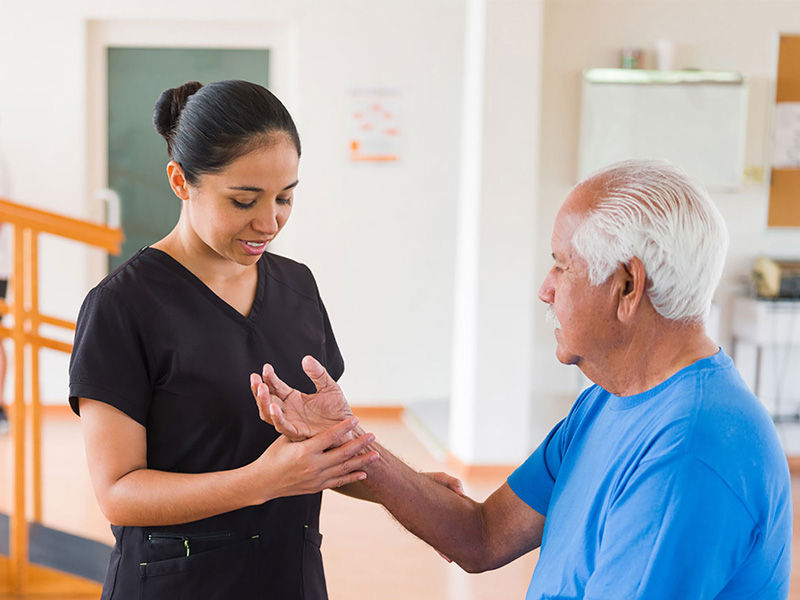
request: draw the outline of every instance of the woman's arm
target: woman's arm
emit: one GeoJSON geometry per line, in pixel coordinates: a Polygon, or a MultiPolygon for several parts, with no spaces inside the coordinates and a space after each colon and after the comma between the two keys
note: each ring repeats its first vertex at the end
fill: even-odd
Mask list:
{"type": "Polygon", "coordinates": [[[178,524],[198,520],[247,506],[257,505],[275,498],[316,492],[326,488],[341,487],[364,479],[366,475],[361,469],[378,458],[376,451],[360,454],[375,438],[369,433],[332,450],[326,451],[351,436],[358,419],[350,419],[302,442],[292,443],[283,436],[270,445],[258,459],[240,468],[225,471],[197,474],[183,474],[148,469],[146,458],[146,433],[144,427],[116,408],[97,400],[79,398],[87,459],[92,483],[101,509],[110,522],[116,525],[147,526],[178,524]]]}

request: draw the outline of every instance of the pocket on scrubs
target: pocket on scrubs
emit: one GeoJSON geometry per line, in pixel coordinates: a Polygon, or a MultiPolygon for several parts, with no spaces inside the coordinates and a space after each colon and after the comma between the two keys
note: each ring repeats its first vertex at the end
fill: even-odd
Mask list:
{"type": "Polygon", "coordinates": [[[233,598],[243,598],[253,594],[257,584],[256,560],[260,537],[254,536],[247,539],[238,541],[212,549],[174,558],[168,558],[140,564],[139,571],[141,590],[140,600],[225,600],[233,598]]]}
{"type": "Polygon", "coordinates": [[[304,600],[328,600],[321,553],[322,536],[318,530],[308,526],[304,526],[304,538],[302,568],[303,572],[304,600]]]}

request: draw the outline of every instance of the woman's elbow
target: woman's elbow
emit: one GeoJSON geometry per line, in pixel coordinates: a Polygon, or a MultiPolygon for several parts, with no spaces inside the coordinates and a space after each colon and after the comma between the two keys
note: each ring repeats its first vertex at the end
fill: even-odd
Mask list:
{"type": "Polygon", "coordinates": [[[108,498],[109,494],[105,495],[98,494],[97,497],[98,504],[101,511],[110,524],[120,526],[128,525],[126,521],[125,509],[121,502],[116,501],[112,498],[108,498]]]}
{"type": "Polygon", "coordinates": [[[102,513],[110,524],[118,526],[127,526],[136,525],[132,516],[132,512],[129,499],[118,489],[112,485],[102,490],[95,490],[95,493],[98,505],[102,513]]]}

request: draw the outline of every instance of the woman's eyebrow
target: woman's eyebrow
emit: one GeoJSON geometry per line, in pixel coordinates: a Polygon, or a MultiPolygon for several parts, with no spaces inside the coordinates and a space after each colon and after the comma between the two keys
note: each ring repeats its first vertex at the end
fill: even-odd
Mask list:
{"type": "Polygon", "coordinates": [[[264,192],[263,188],[252,186],[229,186],[228,189],[245,191],[258,192],[264,192]]]}
{"type": "MultiPolygon", "coordinates": [[[[259,187],[253,186],[229,186],[228,189],[235,190],[255,192],[262,192],[265,190],[259,187]]],[[[299,184],[299,179],[293,183],[285,187],[282,191],[286,191],[293,188],[299,184]]]]}

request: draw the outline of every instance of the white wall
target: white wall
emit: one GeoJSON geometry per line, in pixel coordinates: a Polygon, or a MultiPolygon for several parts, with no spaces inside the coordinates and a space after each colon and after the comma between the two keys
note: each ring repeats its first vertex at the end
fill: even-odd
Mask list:
{"type": "MultiPolygon", "coordinates": [[[[353,403],[388,404],[448,395],[455,226],[452,217],[456,200],[464,12],[461,0],[395,2],[391,0],[313,1],[228,1],[127,2],[35,0],[0,4],[0,135],[19,202],[89,219],[99,216],[90,181],[94,142],[87,137],[87,34],[89,21],[152,23],[197,21],[200,26],[226,31],[226,22],[234,18],[266,22],[291,30],[295,54],[291,81],[296,86],[292,107],[305,146],[295,212],[277,247],[288,255],[308,263],[315,272],[348,366],[344,382],[353,403]],[[347,161],[348,90],[368,85],[390,86],[402,92],[403,154],[398,164],[352,164],[347,161]]],[[[57,316],[73,319],[88,288],[89,253],[79,247],[44,240],[42,247],[42,310],[57,316]]],[[[42,396],[49,402],[63,402],[67,394],[66,356],[47,356],[42,396]]]]}
{"type": "MultiPolygon", "coordinates": [[[[749,101],[746,156],[746,167],[766,167],[769,109],[773,100],[772,75],[776,31],[800,32],[800,2],[768,0],[547,0],[545,10],[544,59],[542,89],[541,169],[538,216],[540,239],[538,274],[542,278],[550,263],[549,250],[550,228],[559,205],[577,178],[581,70],[585,68],[618,66],[618,52],[622,46],[639,46],[650,52],[656,40],[665,39],[677,44],[676,67],[742,71],[749,81],[749,101]]],[[[722,308],[720,342],[730,352],[731,297],[741,288],[740,280],[747,275],[753,258],[760,253],[797,256],[800,252],[800,231],[767,231],[765,227],[766,193],[764,183],[747,182],[739,193],[712,194],[728,224],[732,243],[723,279],[716,297],[722,308]]],[[[548,403],[555,413],[566,411],[572,400],[577,379],[570,368],[554,366],[547,362],[554,350],[552,334],[543,328],[537,338],[537,368],[547,365],[540,378],[543,403],[548,403]]]]}
{"type": "Polygon", "coordinates": [[[464,10],[462,1],[364,2],[319,2],[316,10],[298,23],[299,63],[298,123],[304,143],[299,196],[292,229],[285,233],[288,253],[313,266],[348,367],[343,382],[354,403],[391,404],[448,396],[452,316],[453,265],[455,258],[455,214],[459,155],[464,10]],[[396,164],[363,164],[347,162],[348,90],[365,84],[399,89],[404,136],[401,161],[396,164]]]}

